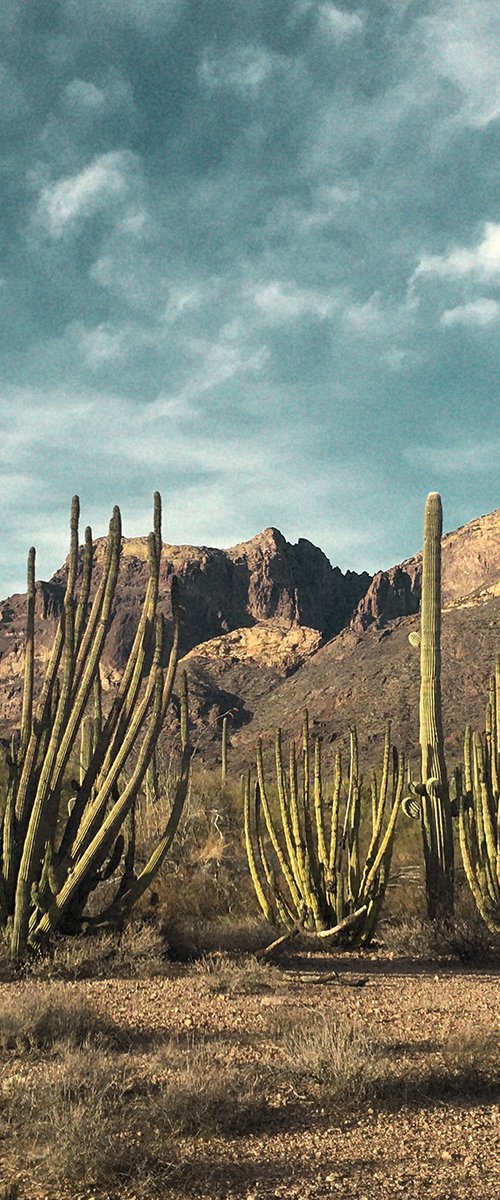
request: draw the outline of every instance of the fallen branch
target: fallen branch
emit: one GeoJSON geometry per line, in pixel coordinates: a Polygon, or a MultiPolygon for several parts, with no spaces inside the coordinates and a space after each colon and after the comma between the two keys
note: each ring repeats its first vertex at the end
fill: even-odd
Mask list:
{"type": "Polygon", "coordinates": [[[363,905],[353,913],[346,917],[331,929],[318,931],[313,931],[305,930],[301,925],[297,924],[290,930],[276,939],[266,947],[257,951],[255,957],[259,960],[264,960],[273,952],[287,942],[298,936],[304,937],[309,939],[324,938],[330,938],[338,935],[356,923],[360,918],[364,916],[367,910],[367,905],[363,905]]]}

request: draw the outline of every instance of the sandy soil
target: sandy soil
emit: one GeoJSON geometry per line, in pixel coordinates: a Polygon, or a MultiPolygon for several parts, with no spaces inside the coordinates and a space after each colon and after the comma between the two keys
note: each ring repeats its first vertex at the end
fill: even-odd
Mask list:
{"type": "MultiPolygon", "coordinates": [[[[66,984],[89,996],[97,1008],[137,1035],[137,1046],[162,1033],[199,1037],[213,1042],[215,1055],[229,1055],[237,1061],[272,1058],[272,1025],[280,1011],[301,1021],[313,1011],[333,1014],[347,1013],[368,1028],[374,1040],[392,1048],[398,1073],[406,1078],[405,1100],[390,1097],[362,1103],[355,1110],[324,1113],[308,1098],[273,1096],[268,1127],[258,1134],[194,1141],[189,1148],[192,1170],[188,1191],[164,1186],[163,1200],[181,1196],[254,1200],[344,1197],[350,1200],[386,1200],[399,1196],[414,1200],[492,1200],[500,1194],[499,1106],[500,1088],[445,1096],[426,1082],[440,1063],[450,1037],[470,1037],[472,1031],[498,1031],[499,974],[494,968],[476,969],[390,958],[339,956],[334,959],[343,982],[310,982],[332,970],[332,959],[311,955],[291,959],[276,991],[235,997],[212,993],[206,978],[192,967],[172,967],[167,976],[144,980],[103,979],[66,984]],[[362,977],[366,981],[362,987],[351,986],[362,977]]],[[[0,993],[12,992],[29,984],[1,984],[0,993]]]]}

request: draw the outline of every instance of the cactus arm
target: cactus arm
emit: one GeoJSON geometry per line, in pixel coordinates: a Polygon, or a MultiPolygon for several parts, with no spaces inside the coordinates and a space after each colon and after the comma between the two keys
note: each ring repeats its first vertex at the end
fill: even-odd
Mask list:
{"type": "Polygon", "coordinates": [[[19,755],[19,762],[23,759],[32,733],[34,666],[34,622],[35,600],[35,550],[32,546],[28,555],[27,580],[27,605],[26,640],[21,727],[21,741],[19,755]]]}
{"type": "Polygon", "coordinates": [[[221,787],[223,788],[227,787],[228,781],[228,719],[225,715],[222,722],[222,743],[221,766],[221,787]]]}
{"type": "Polygon", "coordinates": [[[88,610],[91,584],[92,578],[93,556],[93,543],[91,526],[87,526],[85,530],[85,539],[80,589],[75,616],[75,648],[78,652],[88,616],[88,610]]]}
{"type": "MultiPolygon", "coordinates": [[[[87,775],[78,795],[75,807],[68,819],[61,841],[59,853],[63,857],[72,846],[78,830],[83,837],[88,827],[80,828],[82,817],[93,792],[94,798],[92,808],[86,815],[87,824],[94,809],[96,795],[100,796],[100,811],[104,810],[107,800],[125,762],[123,747],[143,676],[146,656],[150,643],[150,631],[153,624],[158,592],[157,561],[153,535],[149,536],[150,576],[140,620],[130,655],[116,696],[106,720],[102,727],[99,666],[94,677],[94,725],[97,736],[92,759],[87,775]]],[[[145,695],[139,710],[135,712],[133,736],[138,736],[151,697],[152,679],[150,675],[145,695]]]]}
{"type": "MultiPolygon", "coordinates": [[[[267,857],[260,817],[262,807],[260,786],[257,780],[255,788],[255,828],[258,853],[268,887],[273,895],[278,921],[288,928],[292,928],[295,922],[293,913],[283,896],[274,872],[267,857]]],[[[304,906],[300,907],[297,916],[303,915],[304,906]]]]}
{"type": "Polygon", "coordinates": [[[180,775],[175,791],[173,804],[165,830],[161,838],[141,872],[121,897],[116,907],[111,910],[113,915],[122,915],[130,910],[151,884],[162,865],[175,837],[188,793],[190,776],[191,749],[188,745],[184,750],[182,757],[180,775]]]}
{"type": "Polygon", "coordinates": [[[41,770],[30,816],[24,837],[17,876],[12,939],[13,960],[18,961],[24,952],[27,938],[32,885],[40,868],[47,825],[50,821],[50,810],[53,806],[53,798],[58,796],[59,789],[57,778],[51,790],[51,779],[60,744],[64,739],[64,727],[67,716],[73,667],[74,627],[73,597],[77,567],[79,502],[78,497],[73,497],[71,512],[71,534],[69,562],[63,614],[64,632],[64,655],[63,678],[54,724],[41,770]]]}
{"type": "Polygon", "coordinates": [[[301,904],[301,900],[290,865],[280,843],[272,816],[268,799],[264,773],[262,747],[262,742],[259,738],[257,757],[257,772],[259,787],[259,796],[270,841],[279,864],[280,869],[286,882],[294,907],[299,911],[301,904]]]}
{"type": "MultiPolygon", "coordinates": [[[[91,842],[98,829],[112,789],[133,747],[146,715],[152,696],[156,694],[158,686],[158,671],[161,676],[161,659],[163,643],[163,618],[158,617],[156,624],[157,634],[152,666],[144,697],[138,708],[106,781],[92,804],[81,825],[71,851],[71,858],[75,859],[80,857],[91,842]]],[[[172,590],[173,638],[166,672],[164,678],[157,727],[153,727],[144,744],[148,746],[143,775],[138,763],[130,779],[139,781],[134,786],[140,787],[155,748],[156,739],[164,721],[170,700],[175,677],[179,648],[179,605],[177,581],[174,576],[171,586],[172,590]]],[[[125,791],[129,795],[130,781],[125,791]]],[[[142,765],[142,750],[139,760],[142,765]]]]}
{"type": "Polygon", "coordinates": [[[296,845],[290,818],[282,756],[281,730],[277,729],[275,744],[275,757],[277,788],[280,813],[289,864],[292,871],[297,891],[303,897],[302,878],[297,857],[296,845]]]}
{"type": "Polygon", "coordinates": [[[75,895],[84,884],[87,877],[93,873],[104,846],[114,840],[142,784],[160,728],[163,710],[162,699],[163,692],[161,667],[155,670],[154,700],[148,728],[138,755],[138,759],[130,778],[121,794],[114,803],[91,840],[70,870],[60,891],[55,897],[48,911],[44,913],[32,935],[32,941],[37,942],[44,938],[56,928],[75,895]]]}
{"type": "Polygon", "coordinates": [[[328,860],[325,832],[323,810],[322,782],[321,765],[321,743],[319,739],[316,739],[315,744],[314,767],[314,805],[317,841],[319,862],[323,871],[327,868],[328,860]]]}
{"type": "Polygon", "coordinates": [[[331,817],[330,848],[329,849],[329,868],[331,872],[336,870],[338,845],[340,800],[342,781],[342,762],[340,750],[336,750],[335,759],[332,796],[331,817]]]}
{"type": "Polygon", "coordinates": [[[257,899],[264,916],[269,923],[274,924],[274,916],[272,908],[263,886],[252,835],[251,808],[251,788],[249,774],[244,781],[243,803],[244,819],[244,835],[245,847],[250,874],[257,899]]]}
{"type": "Polygon", "coordinates": [[[398,758],[398,765],[392,806],[385,832],[380,842],[378,850],[371,867],[366,877],[363,888],[358,897],[358,903],[363,901],[368,897],[377,875],[385,858],[392,852],[392,847],[395,830],[403,795],[404,783],[404,774],[405,768],[404,757],[402,753],[398,758]]]}

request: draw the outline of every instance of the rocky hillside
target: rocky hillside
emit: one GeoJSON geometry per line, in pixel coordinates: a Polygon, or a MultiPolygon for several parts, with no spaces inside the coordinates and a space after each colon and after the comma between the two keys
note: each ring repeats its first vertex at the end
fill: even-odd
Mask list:
{"type": "MultiPolygon", "coordinates": [[[[322,551],[304,538],[292,546],[277,529],[269,528],[250,540],[226,550],[203,547],[164,545],[162,553],[160,605],[169,619],[169,579],[174,572],[180,581],[183,617],[181,647],[183,654],[212,639],[222,638],[221,656],[227,658],[235,647],[245,647],[245,655],[252,657],[255,642],[257,660],[270,669],[273,682],[295,667],[325,639],[339,632],[348,623],[371,579],[367,573],[343,572],[332,566],[322,551]]],[[[148,574],[146,538],[124,539],[114,615],[103,663],[103,687],[112,689],[120,675],[131,646],[146,587],[148,574]]],[[[11,731],[20,717],[25,611],[25,596],[16,594],[0,604],[0,737],[11,731]]],[[[36,586],[36,640],[39,676],[49,651],[63,600],[66,569],[64,565],[49,582],[39,581],[36,586]]],[[[94,546],[95,582],[99,581],[105,550],[105,539],[99,539],[94,546]]]]}
{"type": "MultiPolygon", "coordinates": [[[[209,763],[218,761],[222,714],[230,712],[231,755],[236,770],[252,759],[256,737],[261,733],[270,740],[278,723],[289,735],[299,731],[301,711],[306,705],[324,742],[326,758],[352,721],[356,721],[362,746],[371,763],[378,753],[386,718],[392,717],[398,743],[413,754],[417,747],[419,655],[409,646],[408,633],[417,627],[421,577],[420,554],[374,577],[333,568],[321,550],[301,538],[294,546],[272,527],[251,540],[226,550],[168,545],[162,549],[162,604],[168,620],[168,581],[173,571],[180,579],[183,610],[182,652],[190,683],[191,713],[199,755],[209,763]]],[[[487,677],[500,641],[500,509],[443,537],[443,663],[445,720],[450,748],[456,748],[466,721],[482,722],[487,677]]],[[[120,674],[130,647],[144,593],[147,574],[145,539],[125,539],[115,611],[103,666],[103,686],[111,692],[120,674]]],[[[19,720],[23,655],[24,597],[17,595],[0,605],[0,736],[6,736],[19,720]]],[[[37,583],[36,619],[39,674],[51,644],[64,590],[64,566],[49,583],[37,583]]],[[[95,547],[97,579],[104,551],[103,539],[95,547]]]]}

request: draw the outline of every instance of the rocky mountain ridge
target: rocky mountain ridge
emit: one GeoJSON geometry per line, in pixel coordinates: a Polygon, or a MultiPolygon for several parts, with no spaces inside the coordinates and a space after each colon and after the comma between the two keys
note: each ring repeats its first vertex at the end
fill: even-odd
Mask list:
{"type": "MultiPolygon", "coordinates": [[[[303,538],[292,546],[277,529],[268,528],[256,537],[227,550],[165,545],[162,552],[161,605],[169,621],[168,582],[173,572],[180,580],[183,613],[182,656],[189,676],[192,718],[202,755],[209,762],[217,761],[222,714],[231,711],[231,745],[236,765],[250,759],[257,734],[270,735],[278,723],[290,734],[300,723],[300,709],[307,704],[328,749],[354,719],[358,725],[361,743],[375,750],[386,717],[393,715],[401,743],[409,747],[415,743],[418,702],[418,657],[408,644],[407,633],[417,626],[421,579],[421,554],[373,577],[333,568],[322,551],[303,538]]],[[[500,509],[443,537],[443,641],[444,683],[449,690],[448,715],[452,742],[467,719],[481,719],[484,685],[497,646],[500,611],[500,509]]],[[[104,689],[112,690],[120,676],[134,634],[147,580],[146,538],[125,539],[113,619],[102,669],[104,689]]],[[[17,595],[0,604],[0,736],[6,736],[19,720],[22,680],[25,597],[17,595]]],[[[48,582],[37,583],[36,620],[39,676],[51,644],[64,590],[65,566],[48,582]]],[[[105,540],[95,542],[96,580],[100,576],[105,540]]]]}

